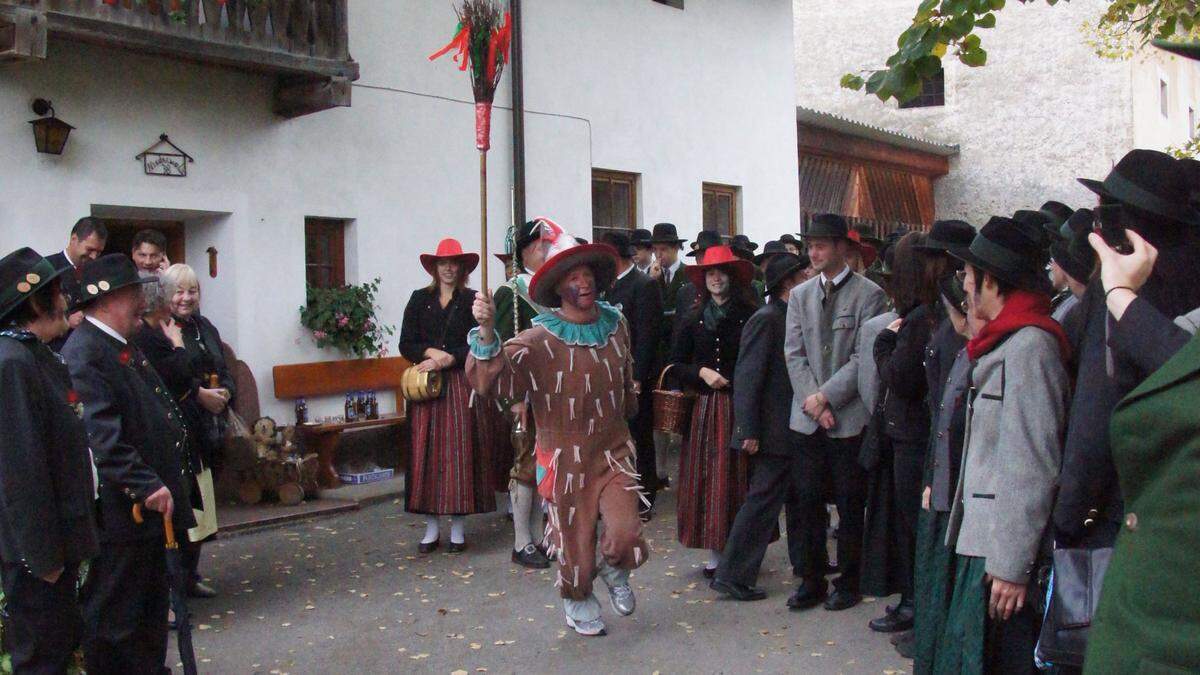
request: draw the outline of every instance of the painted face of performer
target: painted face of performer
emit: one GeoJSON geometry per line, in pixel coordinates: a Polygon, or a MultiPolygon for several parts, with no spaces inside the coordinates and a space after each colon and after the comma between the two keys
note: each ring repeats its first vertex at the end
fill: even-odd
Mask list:
{"type": "Polygon", "coordinates": [[[579,265],[571,270],[559,284],[556,290],[562,299],[564,305],[568,304],[579,310],[588,311],[593,308],[597,299],[597,293],[595,277],[591,268],[586,265],[579,265]]]}
{"type": "Polygon", "coordinates": [[[720,303],[729,297],[730,289],[730,278],[727,273],[719,269],[711,269],[706,272],[705,279],[706,287],[713,299],[720,303]]]}
{"type": "Polygon", "coordinates": [[[461,267],[459,262],[447,259],[438,261],[436,266],[437,276],[439,283],[445,286],[456,286],[458,282],[461,267]]]}

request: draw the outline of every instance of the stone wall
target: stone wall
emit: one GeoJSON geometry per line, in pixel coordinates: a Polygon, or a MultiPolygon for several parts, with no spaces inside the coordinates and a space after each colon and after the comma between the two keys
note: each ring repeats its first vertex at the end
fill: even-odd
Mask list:
{"type": "Polygon", "coordinates": [[[874,125],[961,147],[961,154],[952,160],[950,174],[937,183],[936,194],[938,218],[962,217],[979,226],[990,214],[1005,214],[1055,199],[1074,205],[1092,204],[1092,196],[1073,180],[1080,176],[1102,176],[1134,143],[1130,63],[1106,61],[1093,54],[1081,26],[1094,19],[1106,4],[1105,0],[1075,0],[1052,7],[1040,2],[1024,5],[1013,1],[997,15],[997,28],[981,32],[990,59],[984,68],[967,68],[951,57],[946,60],[946,106],[903,110],[865,94],[839,88],[841,74],[881,68],[918,6],[917,0],[795,0],[795,22],[797,104],[842,115],[874,125]]]}

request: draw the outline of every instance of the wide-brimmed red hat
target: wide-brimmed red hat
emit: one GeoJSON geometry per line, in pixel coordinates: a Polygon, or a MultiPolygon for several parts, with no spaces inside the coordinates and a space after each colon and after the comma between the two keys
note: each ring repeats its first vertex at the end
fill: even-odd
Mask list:
{"type": "Polygon", "coordinates": [[[878,257],[878,250],[872,245],[863,241],[862,236],[858,231],[852,229],[848,232],[847,236],[851,241],[853,245],[859,249],[863,258],[864,267],[869,268],[878,257]]]}
{"type": "Polygon", "coordinates": [[[616,263],[618,255],[616,249],[609,244],[597,243],[581,244],[576,238],[562,230],[560,226],[548,219],[539,218],[542,228],[541,240],[546,246],[546,260],[530,280],[529,293],[534,302],[546,307],[561,307],[561,299],[554,288],[572,270],[580,265],[589,265],[595,277],[597,295],[602,294],[610,288],[616,277],[616,263]]]}
{"type": "Polygon", "coordinates": [[[700,263],[685,267],[684,271],[698,290],[705,288],[705,276],[707,271],[711,269],[719,269],[726,272],[737,285],[748,286],[754,278],[754,264],[736,255],[730,246],[726,245],[711,246],[703,252],[700,263]]]}
{"type": "Polygon", "coordinates": [[[479,264],[479,255],[474,253],[465,253],[459,241],[453,238],[447,238],[440,241],[435,254],[420,254],[420,260],[422,265],[429,274],[436,276],[436,265],[439,260],[450,259],[459,262],[462,268],[461,272],[464,276],[470,274],[479,264]]]}

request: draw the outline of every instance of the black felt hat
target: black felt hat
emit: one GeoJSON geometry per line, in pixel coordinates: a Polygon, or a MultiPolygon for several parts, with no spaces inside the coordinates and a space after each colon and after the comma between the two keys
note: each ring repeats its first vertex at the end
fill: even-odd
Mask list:
{"type": "Polygon", "coordinates": [[[1051,200],[1043,204],[1039,211],[1049,219],[1049,221],[1046,226],[1052,234],[1057,234],[1059,229],[1070,217],[1073,213],[1074,209],[1060,202],[1051,200]]]}
{"type": "MultiPolygon", "coordinates": [[[[1086,283],[1090,280],[1095,267],[1096,255],[1088,241],[1088,234],[1094,230],[1094,213],[1088,209],[1078,209],[1061,227],[1059,237],[1051,244],[1050,251],[1051,258],[1067,274],[1077,282],[1086,283]]],[[[1115,206],[1098,208],[1121,208],[1115,206]]]]}
{"type": "Polygon", "coordinates": [[[758,249],[760,245],[750,240],[745,234],[738,234],[732,238],[730,245],[736,255],[745,259],[753,261],[755,256],[754,251],[758,249]]]}
{"type": "Polygon", "coordinates": [[[158,276],[141,277],[131,258],[121,253],[110,253],[102,256],[83,267],[79,280],[80,290],[73,309],[82,309],[97,299],[132,285],[158,282],[158,276]]]}
{"type": "Polygon", "coordinates": [[[636,228],[631,235],[631,243],[636,248],[649,248],[653,246],[652,234],[649,230],[642,228],[636,228]]]}
{"type": "Polygon", "coordinates": [[[675,225],[671,223],[663,222],[654,225],[650,243],[677,244],[682,244],[685,240],[678,236],[677,229],[675,225]]]}
{"type": "Polygon", "coordinates": [[[802,243],[800,239],[790,233],[788,233],[781,236],[778,241],[783,244],[790,244],[794,245],[798,247],[802,247],[802,243]]]}
{"type": "Polygon", "coordinates": [[[719,233],[708,230],[701,230],[693,242],[692,250],[685,255],[688,257],[697,257],[703,254],[704,251],[714,246],[718,246],[724,243],[719,233]]]}
{"type": "Polygon", "coordinates": [[[1024,224],[1042,227],[1047,223],[1051,222],[1051,217],[1040,211],[1022,209],[1013,213],[1010,219],[1024,224]]]}
{"type": "Polygon", "coordinates": [[[635,252],[630,233],[626,231],[616,230],[605,231],[600,240],[602,243],[606,243],[612,246],[616,251],[618,256],[622,258],[631,258],[635,252]]]}
{"type": "Polygon", "coordinates": [[[1017,288],[1049,295],[1053,291],[1044,269],[1047,263],[1046,236],[1040,225],[994,215],[980,230],[968,248],[955,251],[952,255],[977,268],[1017,288]]]}
{"type": "Polygon", "coordinates": [[[1200,226],[1200,212],[1191,202],[1193,188],[1190,173],[1179,161],[1167,154],[1153,150],[1135,149],[1126,154],[1114,167],[1103,182],[1081,178],[1076,180],[1105,200],[1114,201],[1187,225],[1200,226]]]}
{"type": "Polygon", "coordinates": [[[848,239],[849,228],[845,218],[837,214],[825,213],[814,215],[807,229],[801,236],[805,238],[821,238],[848,239]]]}
{"type": "Polygon", "coordinates": [[[932,252],[951,252],[956,249],[969,247],[976,234],[975,229],[967,222],[960,220],[938,220],[933,224],[924,243],[912,246],[914,250],[932,252]]]}
{"type": "Polygon", "coordinates": [[[775,255],[768,263],[765,273],[765,295],[772,295],[780,283],[794,274],[808,267],[810,263],[807,257],[784,252],[775,255]]]}
{"type": "Polygon", "coordinates": [[[760,265],[765,261],[777,255],[789,253],[783,241],[770,241],[765,244],[762,252],[754,256],[753,259],[756,265],[760,265]]]}
{"type": "Polygon", "coordinates": [[[48,260],[31,248],[25,247],[12,252],[0,260],[0,326],[8,316],[36,292],[47,285],[66,270],[63,268],[57,268],[48,260]]]}

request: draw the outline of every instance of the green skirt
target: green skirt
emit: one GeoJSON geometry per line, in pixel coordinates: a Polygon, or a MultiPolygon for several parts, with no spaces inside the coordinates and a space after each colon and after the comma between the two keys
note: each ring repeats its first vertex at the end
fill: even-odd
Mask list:
{"type": "Polygon", "coordinates": [[[990,591],[986,581],[986,558],[957,555],[954,588],[941,641],[937,646],[933,672],[939,674],[990,674],[1017,675],[1038,673],[1034,661],[1034,651],[1041,620],[1033,609],[1040,605],[1037,586],[1031,582],[1024,608],[1006,621],[990,621],[987,616],[990,591]]]}
{"type": "Polygon", "coordinates": [[[949,512],[922,511],[919,516],[915,558],[915,630],[916,650],[914,660],[914,673],[921,675],[931,673],[936,661],[937,647],[944,629],[953,591],[955,578],[956,556],[952,548],[945,546],[946,533],[949,522],[949,512]]]}

